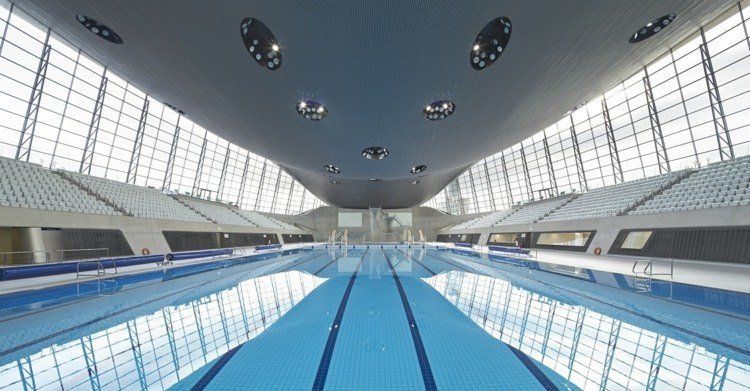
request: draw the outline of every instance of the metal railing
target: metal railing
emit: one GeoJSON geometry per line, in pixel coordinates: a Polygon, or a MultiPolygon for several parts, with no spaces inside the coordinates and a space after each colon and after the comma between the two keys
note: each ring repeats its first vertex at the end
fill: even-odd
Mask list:
{"type": "Polygon", "coordinates": [[[642,293],[652,294],[653,283],[664,283],[669,284],[669,298],[672,298],[672,290],[673,286],[672,281],[674,277],[674,263],[673,259],[659,259],[654,258],[646,260],[636,260],[631,268],[634,278],[634,287],[637,292],[642,293]],[[666,271],[654,271],[654,264],[658,262],[666,264],[668,266],[666,271]],[[669,280],[658,279],[654,279],[654,276],[669,277],[669,280]]]}
{"type": "Polygon", "coordinates": [[[109,253],[109,248],[98,248],[94,249],[68,250],[56,250],[61,253],[61,259],[64,259],[65,254],[74,251],[95,252],[95,255],[91,258],[79,259],[76,265],[76,280],[80,279],[80,277],[97,277],[98,280],[107,275],[116,275],[118,272],[116,262],[110,260],[111,266],[108,268],[101,262],[102,256],[97,254],[105,253],[105,257],[106,259],[109,253]],[[91,264],[95,264],[94,274],[87,274],[88,270],[81,270],[81,265],[91,264]],[[112,272],[108,272],[107,269],[112,269],[112,272]]]}
{"type": "Polygon", "coordinates": [[[89,248],[85,249],[73,249],[55,250],[50,253],[59,255],[56,257],[50,257],[52,258],[56,258],[58,262],[65,262],[66,258],[74,260],[79,260],[100,259],[103,257],[109,257],[109,248],[89,248]],[[84,254],[81,256],[75,255],[77,254],[84,254]],[[75,254],[72,256],[67,254],[75,254]]]}
{"type": "Polygon", "coordinates": [[[24,251],[4,252],[0,253],[0,258],[2,256],[3,266],[8,266],[8,259],[11,258],[11,265],[16,264],[16,265],[29,264],[34,264],[35,254],[44,254],[44,263],[50,263],[50,253],[46,251],[42,250],[33,250],[31,251],[24,251]],[[30,262],[26,263],[22,263],[14,262],[13,259],[23,255],[29,255],[30,262]]]}

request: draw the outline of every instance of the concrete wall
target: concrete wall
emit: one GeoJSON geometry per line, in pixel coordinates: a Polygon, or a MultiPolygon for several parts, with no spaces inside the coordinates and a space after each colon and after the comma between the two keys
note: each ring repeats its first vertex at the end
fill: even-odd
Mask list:
{"type": "MultiPolygon", "coordinates": [[[[359,212],[363,215],[361,228],[347,228],[351,231],[367,231],[367,241],[372,237],[370,226],[370,215],[368,209],[346,209],[326,206],[318,208],[307,213],[295,216],[287,215],[265,214],[290,224],[295,224],[299,227],[312,231],[316,241],[326,241],[332,230],[342,231],[338,226],[338,212],[354,213],[359,212]]],[[[418,238],[418,230],[422,229],[428,240],[433,240],[438,231],[448,226],[469,220],[483,214],[476,214],[456,216],[444,213],[430,207],[417,207],[408,209],[383,210],[388,213],[397,212],[412,212],[412,234],[418,238]]]]}
{"type": "Polygon", "coordinates": [[[596,234],[587,251],[592,254],[595,248],[600,247],[603,253],[607,253],[620,230],[625,229],[688,227],[750,226],[750,207],[731,207],[640,215],[630,215],[572,221],[542,222],[531,224],[518,224],[495,227],[457,230],[448,229],[439,231],[439,233],[453,234],[458,233],[481,233],[479,244],[485,244],[491,233],[516,232],[580,231],[589,230],[597,230],[596,234]]]}
{"type": "MultiPolygon", "coordinates": [[[[174,221],[168,220],[148,219],[124,216],[112,216],[20,208],[0,207],[0,227],[31,228],[38,230],[42,227],[65,228],[104,229],[116,229],[121,230],[135,254],[140,254],[142,248],[148,248],[151,253],[160,253],[169,252],[169,247],[161,232],[165,231],[218,232],[241,233],[268,233],[277,234],[283,244],[280,233],[309,233],[300,229],[287,230],[268,228],[174,221]]],[[[0,230],[0,244],[4,245],[6,239],[3,239],[5,230],[0,230]]],[[[54,248],[46,248],[47,251],[57,250],[54,248]]]]}

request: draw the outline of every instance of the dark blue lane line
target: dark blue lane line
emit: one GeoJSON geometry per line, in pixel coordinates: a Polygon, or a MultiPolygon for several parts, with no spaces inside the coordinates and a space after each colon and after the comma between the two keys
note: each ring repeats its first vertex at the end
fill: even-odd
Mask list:
{"type": "Polygon", "coordinates": [[[344,255],[343,254],[343,253],[331,261],[313,273],[313,275],[318,276],[319,273],[335,262],[344,255]]]}
{"type": "Polygon", "coordinates": [[[526,367],[539,382],[545,390],[552,391],[559,391],[559,389],[538,367],[526,354],[515,348],[509,345],[506,345],[526,367]]]}
{"type": "Polygon", "coordinates": [[[335,346],[337,337],[346,307],[347,303],[355,281],[366,254],[369,250],[369,247],[363,254],[350,279],[341,301],[328,337],[326,344],[316,375],[312,390],[317,391],[321,391],[324,389],[326,380],[335,346]]]}
{"type": "Polygon", "coordinates": [[[467,269],[460,265],[453,262],[447,260],[441,257],[436,256],[431,254],[426,251],[425,250],[426,255],[439,260],[452,266],[457,267],[462,270],[466,272],[472,273],[476,273],[475,271],[467,269]]]}
{"type": "Polygon", "coordinates": [[[320,254],[301,261],[295,261],[294,264],[278,271],[275,273],[281,273],[291,269],[302,264],[321,257],[321,256],[329,254],[327,253],[329,252],[324,252],[320,254]]]}
{"type": "Polygon", "coordinates": [[[384,254],[397,286],[410,328],[412,338],[415,348],[425,388],[428,391],[437,390],[436,384],[432,372],[423,342],[421,338],[415,319],[404,290],[399,278],[386,252],[381,248],[384,254]]]}
{"type": "Polygon", "coordinates": [[[401,251],[403,253],[409,258],[418,264],[434,276],[437,274],[438,273],[436,273],[421,262],[412,256],[410,256],[407,252],[403,252],[405,251],[399,249],[399,251],[401,251]]]}
{"type": "Polygon", "coordinates": [[[205,373],[191,389],[191,391],[200,391],[204,390],[213,379],[219,372],[229,361],[233,356],[244,344],[244,343],[237,346],[230,350],[219,358],[217,362],[205,373]]]}

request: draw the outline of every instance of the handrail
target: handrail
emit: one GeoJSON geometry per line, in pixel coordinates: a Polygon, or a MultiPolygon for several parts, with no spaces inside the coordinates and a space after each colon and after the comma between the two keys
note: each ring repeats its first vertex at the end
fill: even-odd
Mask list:
{"type": "Polygon", "coordinates": [[[669,263],[669,272],[655,273],[653,271],[653,266],[655,261],[659,261],[659,259],[653,258],[649,260],[636,260],[633,265],[631,269],[634,275],[642,274],[646,276],[670,276],[670,278],[673,278],[674,272],[674,259],[661,260],[669,263]],[[642,271],[637,271],[636,269],[641,262],[646,262],[645,266],[644,266],[642,271]]]}
{"type": "Polygon", "coordinates": [[[41,253],[45,254],[45,259],[44,263],[49,263],[50,259],[50,253],[44,250],[32,250],[28,251],[18,251],[4,252],[0,253],[3,259],[3,266],[8,266],[7,261],[9,254],[12,258],[13,255],[28,254],[32,254],[32,265],[33,263],[33,254],[41,253]]]}

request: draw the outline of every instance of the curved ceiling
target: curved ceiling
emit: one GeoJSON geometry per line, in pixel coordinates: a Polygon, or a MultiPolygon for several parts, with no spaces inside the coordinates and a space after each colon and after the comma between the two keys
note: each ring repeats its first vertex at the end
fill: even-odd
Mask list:
{"type": "Polygon", "coordinates": [[[570,108],[598,95],[629,76],[734,3],[728,0],[600,1],[581,0],[497,1],[304,1],[181,1],[17,0],[18,5],[148,94],[185,110],[194,121],[234,143],[277,162],[322,200],[339,207],[356,208],[378,205],[387,208],[410,207],[425,202],[471,164],[532,135],[560,118],[570,108]],[[284,66],[272,72],[254,64],[239,35],[239,24],[248,15],[260,19],[277,36],[284,58],[284,66]],[[492,66],[477,72],[466,57],[477,35],[486,23],[500,15],[510,18],[514,27],[508,47],[492,66]],[[629,37],[649,20],[674,12],[678,18],[667,30],[639,44],[629,44],[629,37]],[[85,14],[106,24],[123,38],[123,45],[111,45],[80,26],[75,15],[85,14]],[[325,121],[307,121],[296,112],[295,104],[306,99],[322,102],[329,111],[325,121]],[[441,100],[456,102],[455,113],[442,121],[426,121],[422,111],[428,103],[441,100]],[[391,155],[381,161],[362,158],[361,150],[372,145],[387,147],[391,155]],[[333,176],[322,169],[329,162],[339,167],[342,173],[333,176]],[[425,164],[429,170],[416,175],[410,173],[410,167],[425,164]]]}

